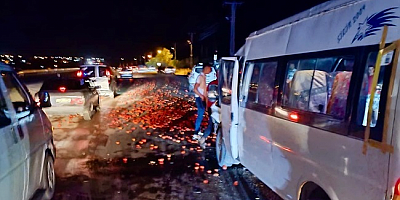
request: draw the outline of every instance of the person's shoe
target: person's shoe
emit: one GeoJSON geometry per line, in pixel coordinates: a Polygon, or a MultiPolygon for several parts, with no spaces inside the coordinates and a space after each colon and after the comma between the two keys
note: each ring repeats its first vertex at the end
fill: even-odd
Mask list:
{"type": "Polygon", "coordinates": [[[202,137],[200,135],[196,134],[195,133],[192,137],[192,140],[198,140],[202,137]]]}
{"type": "Polygon", "coordinates": [[[202,137],[198,140],[199,142],[199,144],[202,149],[205,149],[206,147],[206,138],[202,137]]]}

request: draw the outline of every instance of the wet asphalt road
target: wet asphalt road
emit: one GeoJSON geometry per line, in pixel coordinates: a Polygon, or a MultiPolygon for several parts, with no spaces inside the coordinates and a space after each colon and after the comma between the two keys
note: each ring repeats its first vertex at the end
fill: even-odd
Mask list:
{"type": "MultiPolygon", "coordinates": [[[[207,141],[207,148],[203,151],[195,141],[191,141],[196,110],[193,95],[187,92],[187,77],[152,75],[124,82],[121,86],[127,91],[114,99],[106,97],[101,99],[101,111],[97,113],[91,121],[84,121],[82,117],[77,115],[59,115],[49,116],[54,128],[54,140],[57,150],[57,157],[55,163],[55,167],[57,178],[55,200],[118,199],[253,199],[279,199],[263,184],[244,168],[239,166],[224,170],[219,167],[215,158],[215,135],[211,135],[207,141]]],[[[40,83],[28,84],[32,94],[39,89],[40,83]]]]}

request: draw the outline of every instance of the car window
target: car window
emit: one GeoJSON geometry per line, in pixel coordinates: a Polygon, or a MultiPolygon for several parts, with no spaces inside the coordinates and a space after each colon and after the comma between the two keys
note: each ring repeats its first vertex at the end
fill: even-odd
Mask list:
{"type": "Polygon", "coordinates": [[[111,74],[111,70],[106,67],[99,67],[99,77],[108,76],[112,75],[111,74]]]}
{"type": "MultiPolygon", "coordinates": [[[[10,100],[16,108],[19,107],[29,107],[31,104],[30,99],[28,95],[13,73],[9,72],[3,72],[2,75],[10,100]]],[[[15,110],[18,112],[21,110],[15,110]]]]}
{"type": "Polygon", "coordinates": [[[85,80],[66,79],[62,79],[58,80],[50,79],[51,80],[46,80],[43,84],[41,90],[59,90],[60,87],[66,87],[67,90],[79,90],[87,88],[89,86],[83,81],[85,80]]]}
{"type": "Polygon", "coordinates": [[[195,71],[196,73],[200,73],[204,70],[201,68],[195,68],[195,71]]]}
{"type": "Polygon", "coordinates": [[[95,67],[93,66],[88,66],[90,67],[86,67],[82,68],[82,70],[85,76],[88,77],[95,77],[95,67]]]}
{"type": "Polygon", "coordinates": [[[11,124],[11,119],[6,115],[7,109],[8,111],[7,107],[6,100],[3,95],[3,91],[0,90],[0,128],[2,128],[11,124]]]}

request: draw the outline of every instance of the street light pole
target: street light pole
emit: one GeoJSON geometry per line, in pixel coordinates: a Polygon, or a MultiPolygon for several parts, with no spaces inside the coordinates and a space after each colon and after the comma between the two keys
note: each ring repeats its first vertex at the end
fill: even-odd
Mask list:
{"type": "Polygon", "coordinates": [[[187,41],[190,46],[190,68],[194,67],[193,66],[193,46],[191,41],[189,40],[187,40],[187,41]]]}
{"type": "Polygon", "coordinates": [[[174,59],[177,60],[177,50],[176,43],[174,43],[174,59]]]}
{"type": "Polygon", "coordinates": [[[242,2],[224,2],[224,4],[232,6],[231,7],[231,16],[230,20],[231,24],[231,30],[230,47],[230,55],[233,56],[235,52],[235,32],[236,14],[236,10],[237,6],[242,4],[242,2]]]}

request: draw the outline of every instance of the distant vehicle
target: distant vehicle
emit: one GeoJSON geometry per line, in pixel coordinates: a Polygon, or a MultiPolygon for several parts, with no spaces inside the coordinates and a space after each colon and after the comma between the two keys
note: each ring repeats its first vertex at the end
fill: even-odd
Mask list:
{"type": "Polygon", "coordinates": [[[46,115],[35,102],[26,87],[17,77],[14,71],[8,66],[0,63],[0,139],[1,143],[0,148],[0,198],[9,200],[20,199],[31,199],[39,194],[44,199],[51,199],[54,193],[55,185],[54,161],[56,157],[56,150],[53,141],[52,125],[46,115]]]}
{"type": "Polygon", "coordinates": [[[147,66],[143,65],[139,65],[138,68],[138,73],[147,73],[148,71],[148,70],[147,66]]]}
{"type": "Polygon", "coordinates": [[[153,66],[149,66],[148,68],[148,72],[151,73],[157,73],[158,72],[157,68],[153,66]]]}
{"type": "Polygon", "coordinates": [[[45,81],[39,91],[35,96],[35,101],[38,102],[45,112],[49,114],[79,114],[83,116],[85,120],[90,120],[96,111],[100,110],[100,101],[99,94],[97,91],[98,86],[91,86],[89,81],[85,81],[82,79],[60,78],[58,79],[50,79],[45,81]]]}
{"type": "Polygon", "coordinates": [[[93,84],[94,86],[98,86],[97,92],[98,91],[100,95],[105,96],[109,96],[113,98],[117,95],[117,81],[116,72],[111,67],[104,65],[81,65],[81,70],[77,72],[76,76],[85,80],[90,80],[93,84]]]}
{"type": "Polygon", "coordinates": [[[167,74],[175,74],[176,70],[176,68],[171,66],[169,66],[165,68],[164,73],[167,74]]]}
{"type": "MultiPolygon", "coordinates": [[[[197,78],[203,70],[203,65],[201,64],[199,64],[194,67],[193,67],[192,71],[188,77],[189,87],[189,91],[193,91],[195,83],[196,83],[197,78]]],[[[211,67],[212,71],[208,74],[206,76],[206,83],[208,84],[213,81],[217,79],[217,74],[215,69],[213,68],[215,67],[211,67]]]]}
{"type": "Polygon", "coordinates": [[[158,68],[158,73],[165,73],[165,68],[167,67],[161,66],[159,67],[158,68]]]}
{"type": "Polygon", "coordinates": [[[132,68],[126,67],[124,68],[122,68],[118,73],[117,78],[122,79],[128,79],[133,78],[133,73],[132,68]]]}
{"type": "Polygon", "coordinates": [[[136,66],[132,66],[132,72],[134,73],[138,73],[138,67],[136,66]]]}
{"type": "Polygon", "coordinates": [[[400,200],[400,100],[399,96],[400,4],[400,0],[341,0],[326,2],[252,33],[246,38],[246,42],[233,57],[222,58],[219,73],[221,116],[221,128],[217,136],[216,152],[219,165],[230,166],[239,162],[285,200],[364,200],[400,200]]]}

